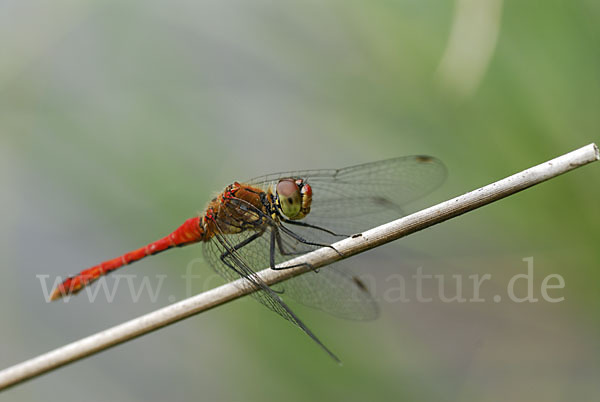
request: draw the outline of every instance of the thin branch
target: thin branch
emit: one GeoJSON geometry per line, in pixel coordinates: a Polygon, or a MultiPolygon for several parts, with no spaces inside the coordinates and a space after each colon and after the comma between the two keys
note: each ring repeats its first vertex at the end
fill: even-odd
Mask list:
{"type": "MultiPolygon", "coordinates": [[[[329,248],[323,248],[286,262],[282,266],[307,262],[315,268],[323,267],[334,262],[382,245],[498,200],[569,171],[600,159],[598,148],[594,143],[476,190],[367,231],[335,243],[334,246],[344,257],[329,248]]],[[[241,279],[226,284],[147,314],[64,346],[6,369],[0,372],[0,390],[4,389],[52,370],[153,331],[243,296],[253,291],[246,286],[240,286],[245,282],[241,279]]],[[[264,270],[259,273],[265,282],[271,285],[307,272],[310,268],[302,266],[285,270],[264,270]]]]}

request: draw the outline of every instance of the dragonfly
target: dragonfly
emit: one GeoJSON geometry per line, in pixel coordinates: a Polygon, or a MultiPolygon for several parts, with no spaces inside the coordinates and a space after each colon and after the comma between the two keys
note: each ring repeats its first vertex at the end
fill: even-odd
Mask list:
{"type": "Polygon", "coordinates": [[[281,263],[319,248],[328,247],[340,239],[403,216],[405,206],[437,189],[446,178],[446,168],[440,160],[425,154],[393,158],[339,169],[293,171],[266,175],[243,182],[233,182],[210,201],[202,213],[187,220],[170,234],[145,246],[106,261],[68,277],[56,287],[51,295],[52,301],[76,293],[105,275],[150,255],[154,255],[171,248],[203,243],[203,256],[212,268],[228,282],[244,277],[241,286],[252,287],[252,295],[261,303],[298,327],[336,361],[341,361],[306,325],[283,299],[288,297],[303,304],[342,318],[360,320],[376,319],[379,310],[376,301],[362,281],[356,276],[338,266],[316,270],[287,280],[275,286],[269,286],[257,275],[258,270],[268,267],[278,270],[281,263]]]}

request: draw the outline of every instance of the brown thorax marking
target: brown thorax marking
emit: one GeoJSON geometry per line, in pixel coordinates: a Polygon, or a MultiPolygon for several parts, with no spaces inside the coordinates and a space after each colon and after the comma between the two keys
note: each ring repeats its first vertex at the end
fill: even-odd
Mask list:
{"type": "Polygon", "coordinates": [[[258,188],[236,182],[226,187],[218,197],[210,202],[206,210],[206,220],[212,221],[214,226],[218,222],[219,231],[223,234],[233,234],[240,233],[247,230],[256,230],[262,228],[266,223],[264,216],[260,215],[259,211],[267,216],[269,212],[262,202],[261,199],[262,190],[258,188]]]}

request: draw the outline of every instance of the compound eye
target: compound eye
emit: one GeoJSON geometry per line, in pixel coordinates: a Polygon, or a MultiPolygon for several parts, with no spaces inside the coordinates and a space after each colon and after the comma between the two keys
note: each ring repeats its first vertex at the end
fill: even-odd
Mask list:
{"type": "Polygon", "coordinates": [[[302,205],[300,190],[297,184],[291,179],[281,179],[277,185],[276,189],[281,209],[284,215],[289,218],[292,219],[297,216],[300,212],[302,205]]]}

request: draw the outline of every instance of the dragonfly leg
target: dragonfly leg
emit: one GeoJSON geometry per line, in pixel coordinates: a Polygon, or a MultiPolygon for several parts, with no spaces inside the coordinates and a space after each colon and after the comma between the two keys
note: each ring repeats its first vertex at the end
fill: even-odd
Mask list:
{"type": "MultiPolygon", "coordinates": [[[[300,264],[295,264],[283,267],[272,267],[270,268],[277,271],[300,267],[305,266],[309,268],[312,272],[318,273],[319,269],[314,267],[312,264],[308,263],[298,263],[300,264]]],[[[283,291],[280,292],[283,293],[283,291]]]]}
{"type": "Polygon", "coordinates": [[[306,250],[298,251],[288,251],[285,249],[281,235],[277,229],[274,229],[276,240],[277,247],[281,255],[288,256],[295,256],[305,254],[308,252],[306,250]]]}
{"type": "Polygon", "coordinates": [[[334,236],[343,237],[349,237],[350,235],[336,233],[332,231],[322,227],[315,225],[309,224],[305,222],[291,220],[284,217],[280,217],[280,218],[283,222],[298,226],[307,227],[322,231],[330,234],[334,236]]]}
{"type": "MultiPolygon", "coordinates": [[[[264,230],[256,233],[249,237],[243,241],[235,245],[230,247],[226,247],[226,251],[221,254],[220,258],[223,263],[240,275],[243,276],[235,267],[226,260],[228,257],[233,256],[233,253],[255,240],[264,234],[264,230]]],[[[276,293],[282,294],[284,290],[277,290],[270,288],[276,293]]]]}
{"type": "Polygon", "coordinates": [[[270,268],[274,270],[280,270],[293,268],[302,266],[306,266],[316,273],[319,271],[312,264],[308,263],[304,263],[296,264],[284,267],[277,267],[275,263],[275,246],[279,249],[280,254],[285,255],[298,255],[305,254],[305,252],[285,252],[282,241],[281,236],[277,228],[272,228],[271,236],[270,253],[270,268]]]}
{"type": "MultiPolygon", "coordinates": [[[[257,274],[253,272],[249,268],[244,266],[244,262],[237,257],[233,248],[238,247],[244,247],[238,245],[231,247],[227,247],[227,242],[220,235],[215,237],[224,248],[232,250],[221,255],[231,255],[234,259],[238,258],[239,269],[235,267],[232,263],[221,258],[222,262],[240,276],[247,279],[255,287],[258,292],[262,291],[266,298],[263,304],[272,309],[283,317],[299,327],[303,331],[327,353],[332,358],[339,364],[341,364],[339,358],[324,345],[317,337],[277,294],[274,290],[263,282],[258,276],[254,277],[257,274]]],[[[250,240],[241,242],[247,244],[259,237],[259,236],[252,235],[250,240]]]]}
{"type": "Polygon", "coordinates": [[[260,288],[259,282],[258,284],[255,279],[239,271],[231,262],[226,259],[231,256],[233,259],[238,258],[235,253],[239,248],[243,247],[248,244],[260,237],[264,232],[263,230],[262,232],[258,232],[241,242],[236,245],[232,246],[228,246],[220,237],[216,237],[222,245],[227,250],[220,255],[220,260],[228,267],[234,271],[239,275],[249,280],[255,287],[260,288]]]}
{"type": "Polygon", "coordinates": [[[258,238],[264,234],[264,230],[261,231],[256,233],[249,237],[243,241],[233,246],[229,247],[225,247],[226,251],[221,254],[220,257],[221,261],[226,264],[229,265],[225,260],[227,257],[232,256],[234,252],[247,245],[258,238]]]}
{"type": "Polygon", "coordinates": [[[311,242],[306,240],[286,227],[282,225],[279,225],[279,228],[284,232],[299,242],[304,244],[311,245],[317,247],[326,247],[330,248],[336,252],[336,253],[342,257],[343,257],[343,254],[339,252],[336,248],[329,244],[311,242]]]}

